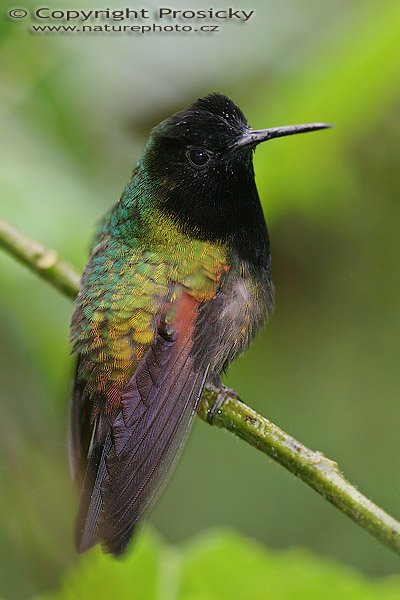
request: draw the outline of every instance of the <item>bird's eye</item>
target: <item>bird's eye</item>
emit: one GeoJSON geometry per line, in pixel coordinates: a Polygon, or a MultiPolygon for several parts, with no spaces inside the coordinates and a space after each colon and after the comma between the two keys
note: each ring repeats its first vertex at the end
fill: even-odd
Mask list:
{"type": "Polygon", "coordinates": [[[201,168],[205,166],[210,161],[211,157],[211,153],[203,149],[199,148],[190,148],[186,153],[187,158],[191,165],[197,168],[201,168]]]}

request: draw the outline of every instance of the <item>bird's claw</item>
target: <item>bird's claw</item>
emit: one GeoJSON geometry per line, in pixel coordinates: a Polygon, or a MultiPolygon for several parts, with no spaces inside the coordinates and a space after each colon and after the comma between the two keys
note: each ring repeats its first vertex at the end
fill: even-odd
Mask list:
{"type": "Polygon", "coordinates": [[[207,389],[217,395],[217,399],[211,407],[207,412],[207,422],[211,425],[215,416],[220,410],[224,403],[228,401],[232,396],[238,399],[240,399],[236,391],[226,386],[221,383],[217,385],[213,384],[208,384],[207,389]]]}

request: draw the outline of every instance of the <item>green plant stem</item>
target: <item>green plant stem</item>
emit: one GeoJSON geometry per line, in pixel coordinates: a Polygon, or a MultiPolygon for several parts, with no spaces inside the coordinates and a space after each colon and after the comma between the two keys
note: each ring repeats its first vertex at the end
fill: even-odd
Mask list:
{"type": "Polygon", "coordinates": [[[219,390],[207,387],[203,395],[199,415],[204,420],[210,421],[209,415],[212,410],[211,424],[228,430],[270,457],[306,483],[355,522],[396,553],[400,555],[400,523],[358,491],[344,476],[335,462],[326,457],[320,452],[311,450],[241,401],[235,392],[226,388],[219,390]],[[214,410],[217,395],[220,407],[214,410]]]}
{"type": "MultiPolygon", "coordinates": [[[[198,412],[200,418],[214,426],[226,429],[267,455],[301,479],[360,526],[396,553],[400,555],[400,523],[368,499],[346,480],[336,463],[327,458],[320,452],[311,450],[243,403],[235,392],[223,386],[219,389],[209,385],[205,391],[198,412]]],[[[77,295],[79,283],[79,275],[52,250],[47,249],[0,218],[0,245],[18,259],[64,294],[72,298],[77,295]]]]}
{"type": "Polygon", "coordinates": [[[74,299],[77,294],[80,277],[71,265],[60,259],[57,252],[46,248],[30,237],[0,217],[0,246],[6,250],[24,264],[64,294],[74,299]]]}

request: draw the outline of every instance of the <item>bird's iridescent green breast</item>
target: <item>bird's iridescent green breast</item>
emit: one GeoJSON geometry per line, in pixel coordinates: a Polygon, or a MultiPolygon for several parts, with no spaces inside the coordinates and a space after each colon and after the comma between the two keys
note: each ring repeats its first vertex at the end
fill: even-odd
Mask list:
{"type": "Polygon", "coordinates": [[[165,318],[173,328],[174,308],[183,292],[202,302],[210,300],[216,293],[221,278],[228,268],[225,248],[217,244],[201,241],[182,233],[176,225],[162,213],[152,212],[143,216],[143,229],[140,237],[126,241],[107,232],[101,236],[101,240],[94,249],[83,276],[72,325],[72,338],[74,349],[81,357],[81,377],[88,380],[87,386],[89,396],[100,391],[106,392],[110,386],[123,387],[129,380],[138,363],[154,337],[160,312],[165,305],[165,318]]]}

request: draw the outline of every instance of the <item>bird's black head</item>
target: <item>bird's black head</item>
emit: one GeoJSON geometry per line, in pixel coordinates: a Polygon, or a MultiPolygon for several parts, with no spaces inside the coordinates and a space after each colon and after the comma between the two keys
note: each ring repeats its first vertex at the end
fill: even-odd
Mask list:
{"type": "Polygon", "coordinates": [[[231,242],[240,254],[254,254],[254,248],[246,250],[249,238],[267,239],[265,223],[255,184],[252,160],[252,152],[258,143],[271,138],[323,127],[319,124],[255,131],[251,130],[241,110],[228,98],[221,94],[212,94],[198,100],[192,105],[163,122],[152,131],[142,163],[146,173],[155,187],[154,191],[159,201],[160,208],[173,218],[183,229],[203,239],[231,242]]]}
{"type": "Polygon", "coordinates": [[[184,210],[191,204],[190,197],[202,204],[202,210],[207,209],[208,204],[212,205],[216,203],[215,193],[225,189],[227,175],[235,176],[237,169],[243,174],[251,164],[251,148],[246,148],[239,154],[232,151],[234,143],[250,130],[243,113],[230,99],[220,94],[212,94],[198,100],[192,105],[163,122],[153,130],[149,141],[145,158],[151,176],[162,180],[165,192],[170,196],[167,189],[180,190],[187,198],[183,198],[179,208],[184,210]]]}

